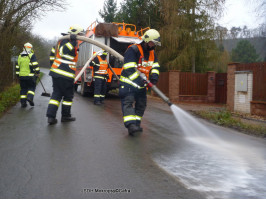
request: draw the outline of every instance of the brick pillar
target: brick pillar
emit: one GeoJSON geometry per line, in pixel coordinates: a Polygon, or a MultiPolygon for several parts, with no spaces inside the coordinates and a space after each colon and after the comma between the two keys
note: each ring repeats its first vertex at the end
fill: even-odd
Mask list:
{"type": "Polygon", "coordinates": [[[180,71],[178,70],[170,70],[169,73],[169,96],[170,100],[180,101],[179,100],[179,93],[180,77],[180,71]]]}
{"type": "Polygon", "coordinates": [[[213,71],[208,71],[210,72],[207,72],[208,81],[207,92],[207,102],[210,103],[214,103],[215,101],[215,80],[216,76],[214,75],[217,74],[213,71]]]}
{"type": "Polygon", "coordinates": [[[240,63],[230,63],[228,64],[227,73],[227,107],[230,111],[234,111],[234,104],[235,88],[235,76],[236,66],[240,63]]]}

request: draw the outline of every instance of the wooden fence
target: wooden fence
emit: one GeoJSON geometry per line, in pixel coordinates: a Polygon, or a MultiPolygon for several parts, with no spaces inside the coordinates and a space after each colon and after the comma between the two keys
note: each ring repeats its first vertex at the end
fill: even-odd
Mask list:
{"type": "MultiPolygon", "coordinates": [[[[206,102],[211,103],[215,102],[215,72],[209,72],[202,74],[198,73],[182,72],[176,70],[172,70],[172,71],[160,73],[160,77],[157,86],[162,92],[172,100],[178,101],[197,102],[206,102]]],[[[152,93],[153,96],[157,94],[152,93]]]]}
{"type": "Polygon", "coordinates": [[[183,95],[207,95],[208,85],[208,77],[207,73],[202,74],[202,73],[181,72],[180,72],[180,93],[178,94],[183,95]]]}

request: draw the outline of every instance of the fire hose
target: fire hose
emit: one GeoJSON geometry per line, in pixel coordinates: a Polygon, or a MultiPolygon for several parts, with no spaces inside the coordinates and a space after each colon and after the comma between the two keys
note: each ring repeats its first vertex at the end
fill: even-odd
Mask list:
{"type": "MultiPolygon", "coordinates": [[[[90,43],[97,46],[111,54],[116,57],[122,62],[124,62],[124,57],[113,49],[109,47],[104,44],[94,40],[87,37],[81,36],[77,36],[77,38],[75,39],[90,43]]],[[[144,81],[146,81],[148,87],[152,89],[158,96],[170,106],[172,105],[169,98],[162,93],[158,88],[147,79],[145,75],[138,71],[141,77],[144,81]]],[[[89,64],[92,59],[95,58],[98,52],[92,56],[86,63],[75,79],[75,82],[79,79],[82,74],[89,64]]],[[[60,38],[59,38],[58,42],[64,39],[70,39],[70,35],[67,35],[60,38]]],[[[58,44],[56,46],[56,51],[57,53],[57,48],[58,44]]],[[[114,72],[113,73],[117,76],[114,72]]]]}

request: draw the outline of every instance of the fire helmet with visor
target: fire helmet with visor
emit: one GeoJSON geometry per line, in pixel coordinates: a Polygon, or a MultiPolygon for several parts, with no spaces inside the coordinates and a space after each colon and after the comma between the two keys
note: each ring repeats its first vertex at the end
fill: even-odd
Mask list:
{"type": "Polygon", "coordinates": [[[145,32],[143,36],[141,37],[144,42],[149,43],[150,41],[154,43],[157,46],[161,46],[160,37],[160,35],[158,31],[154,29],[149,29],[149,30],[145,32]]]}
{"type": "Polygon", "coordinates": [[[69,34],[80,35],[84,35],[85,33],[83,28],[78,25],[74,25],[70,27],[68,32],[69,34]]]}

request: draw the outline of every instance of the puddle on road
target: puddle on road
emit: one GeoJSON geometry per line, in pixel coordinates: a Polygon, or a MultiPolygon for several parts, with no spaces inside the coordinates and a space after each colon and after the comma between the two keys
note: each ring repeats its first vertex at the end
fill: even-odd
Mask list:
{"type": "MultiPolygon", "coordinates": [[[[154,155],[154,160],[158,165],[161,168],[170,174],[177,177],[188,188],[197,190],[206,194],[208,198],[265,198],[266,194],[266,165],[265,160],[260,153],[250,149],[249,147],[222,140],[204,125],[203,125],[195,118],[181,109],[182,113],[177,117],[179,124],[183,130],[185,129],[186,141],[187,145],[178,149],[173,155],[154,155]]],[[[180,112],[179,107],[173,109],[176,109],[180,112]]]]}

